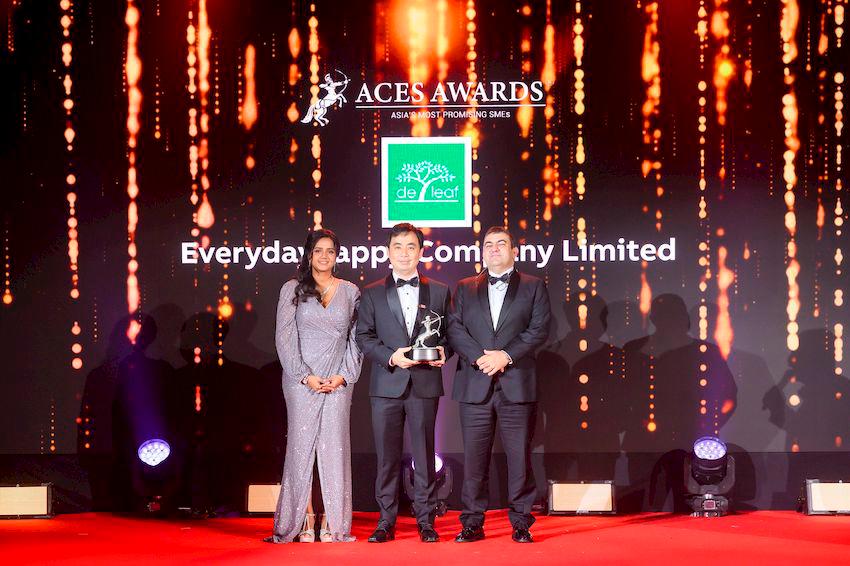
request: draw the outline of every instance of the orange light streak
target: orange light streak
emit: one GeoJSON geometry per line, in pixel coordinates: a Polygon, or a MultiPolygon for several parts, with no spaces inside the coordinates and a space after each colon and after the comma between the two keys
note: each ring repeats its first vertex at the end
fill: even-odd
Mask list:
{"type": "MultiPolygon", "coordinates": [[[[476,48],[477,41],[475,33],[477,29],[476,19],[477,13],[474,0],[467,0],[465,13],[466,19],[467,41],[467,80],[472,93],[478,85],[478,74],[476,68],[477,53],[476,48]]],[[[466,121],[460,134],[471,138],[472,154],[473,162],[477,161],[479,144],[481,140],[478,119],[475,115],[477,101],[472,99],[469,111],[473,113],[466,121]]],[[[481,221],[478,217],[480,210],[479,198],[481,193],[480,184],[480,173],[475,171],[472,178],[473,212],[473,232],[477,237],[481,231],[481,221]]],[[[482,265],[478,262],[475,266],[476,272],[480,271],[482,265]]]]}
{"type": "MultiPolygon", "coordinates": [[[[133,0],[128,0],[125,21],[127,28],[127,48],[125,70],[127,85],[128,109],[126,124],[128,135],[127,143],[128,157],[127,192],[129,198],[128,211],[128,254],[127,301],[129,314],[136,314],[140,306],[136,236],[138,221],[138,211],[136,201],[139,191],[137,181],[136,158],[137,137],[140,127],[139,116],[141,108],[142,95],[138,85],[142,70],[142,63],[137,52],[139,12],[133,0]]],[[[140,329],[139,322],[132,320],[127,330],[127,336],[133,344],[140,329]]]]}
{"type": "MultiPolygon", "coordinates": [[[[449,37],[447,28],[448,12],[448,4],[447,0],[438,0],[436,8],[437,12],[437,43],[436,47],[437,65],[437,78],[440,83],[444,82],[448,76],[449,65],[447,57],[449,49],[449,37]]],[[[436,121],[438,129],[442,129],[445,119],[440,114],[436,121]]],[[[442,97],[440,103],[441,108],[444,103],[442,97]]]]}
{"type": "MultiPolygon", "coordinates": [[[[577,124],[577,133],[574,160],[576,166],[575,193],[580,201],[584,199],[586,192],[586,179],[583,169],[586,156],[585,150],[583,124],[583,115],[585,111],[585,101],[583,59],[585,43],[583,34],[585,30],[581,15],[581,2],[577,1],[574,6],[576,15],[573,27],[573,53],[575,60],[573,104],[573,110],[576,116],[577,124]]],[[[545,117],[548,123],[554,115],[554,109],[550,110],[552,96],[548,93],[545,117]]],[[[556,189],[558,184],[557,176],[554,180],[556,189]]],[[[549,134],[547,138],[547,144],[549,141],[549,134]]]]}
{"type": "MultiPolygon", "coordinates": [[[[290,32],[288,38],[288,44],[291,57],[292,60],[289,67],[288,83],[292,90],[302,75],[297,64],[297,60],[301,50],[301,39],[299,34],[297,28],[293,27],[290,32]]],[[[290,105],[286,113],[287,118],[291,123],[295,123],[300,117],[298,110],[294,101],[290,105]]],[[[296,156],[298,145],[293,136],[290,142],[289,164],[294,164],[296,160],[296,156]]]]}
{"type": "Polygon", "coordinates": [[[726,125],[726,113],[728,104],[726,95],[729,83],[735,74],[735,66],[730,56],[730,46],[728,42],[730,31],[728,24],[729,17],[728,6],[728,0],[715,0],[715,10],[712,15],[711,24],[711,32],[714,37],[721,45],[714,61],[714,77],[713,82],[716,90],[715,105],[718,125],[722,126],[726,125]]]}
{"type": "Polygon", "coordinates": [[[732,327],[729,309],[730,303],[728,290],[734,281],[734,273],[725,266],[728,254],[726,246],[719,246],[718,254],[717,284],[719,289],[718,302],[718,312],[714,338],[724,359],[728,359],[732,349],[732,345],[734,338],[734,332],[732,327]]]}
{"type": "MultiPolygon", "coordinates": [[[[700,340],[707,340],[707,326],[708,328],[706,301],[707,283],[711,276],[708,219],[708,204],[706,198],[707,179],[706,174],[707,101],[706,96],[708,86],[706,80],[700,80],[697,85],[698,91],[698,107],[699,177],[698,184],[700,196],[697,215],[703,238],[698,245],[699,252],[698,263],[703,272],[699,285],[700,297],[699,320],[700,340]]],[[[701,0],[698,15],[697,31],[699,42],[699,65],[702,76],[705,71],[705,53],[707,49],[708,27],[707,13],[704,2],[701,0]]]]}
{"type": "Polygon", "coordinates": [[[798,325],[796,321],[800,308],[800,289],[797,281],[800,271],[800,265],[797,260],[795,194],[797,179],[795,164],[796,154],[800,147],[800,141],[798,137],[798,109],[794,85],[795,77],[791,69],[791,65],[798,55],[796,40],[797,27],[799,22],[799,6],[796,0],[783,0],[780,33],[782,41],[782,60],[784,67],[785,84],[787,89],[782,98],[782,115],[784,120],[785,142],[783,177],[785,184],[784,200],[786,205],[785,226],[787,233],[787,256],[786,275],[788,286],[788,298],[786,310],[788,320],[786,344],[789,351],[796,351],[799,346],[798,325]]]}
{"type": "MultiPolygon", "coordinates": [[[[426,83],[430,76],[430,69],[428,63],[427,34],[431,25],[424,2],[419,1],[410,5],[407,11],[408,35],[409,73],[410,83],[426,83]]],[[[411,135],[415,137],[426,137],[430,135],[430,120],[426,117],[419,116],[418,112],[412,111],[410,118],[411,126],[411,135]]],[[[428,100],[423,97],[421,101],[413,103],[413,105],[428,105],[428,100]]]]}
{"type": "MultiPolygon", "coordinates": [[[[197,48],[198,36],[197,29],[194,23],[194,13],[189,10],[186,37],[188,48],[186,61],[188,82],[187,87],[189,95],[188,123],[189,147],[188,155],[189,161],[189,170],[191,181],[191,194],[189,200],[193,207],[197,207],[200,200],[198,192],[199,155],[198,138],[199,134],[198,125],[198,110],[195,103],[197,92],[197,48]]],[[[192,237],[197,239],[200,235],[200,230],[198,224],[198,210],[194,209],[192,216],[193,226],[190,231],[192,237]]]]}
{"type": "MultiPolygon", "coordinates": [[[[215,223],[215,218],[208,194],[210,183],[208,175],[209,161],[209,130],[208,95],[210,87],[209,80],[210,63],[209,58],[209,48],[211,35],[206,4],[206,0],[199,0],[198,11],[197,56],[199,104],[199,116],[200,136],[198,150],[198,159],[200,166],[201,203],[197,211],[197,225],[207,231],[215,223]]],[[[202,247],[207,247],[209,239],[206,237],[201,240],[202,247]]]]}
{"type": "MultiPolygon", "coordinates": [[[[311,95],[311,99],[310,104],[315,104],[318,100],[319,89],[318,84],[319,82],[318,69],[319,71],[318,60],[319,38],[317,29],[318,25],[318,20],[314,14],[308,19],[309,33],[308,48],[311,55],[309,68],[310,70],[310,79],[311,85],[310,89],[311,95]]],[[[315,4],[311,4],[310,9],[311,13],[315,14],[315,4]]]]}
{"type": "MultiPolygon", "coordinates": [[[[244,70],[245,92],[244,98],[240,112],[242,125],[246,132],[250,132],[257,120],[258,113],[255,83],[255,49],[252,44],[248,44],[245,50],[245,61],[244,70]]],[[[253,169],[255,162],[252,153],[254,143],[250,142],[248,148],[248,153],[245,162],[246,168],[249,170],[253,169]]]]}
{"type": "Polygon", "coordinates": [[[294,86],[301,77],[301,73],[296,62],[301,49],[301,40],[297,28],[293,27],[288,37],[288,44],[292,60],[289,69],[288,81],[290,86],[294,86]]]}
{"type": "MultiPolygon", "coordinates": [[[[661,182],[661,162],[659,149],[662,133],[660,128],[657,124],[661,100],[660,45],[658,38],[658,21],[659,17],[658,2],[650,2],[644,6],[644,11],[648,19],[645,26],[642,63],[642,76],[646,89],[645,99],[642,106],[643,124],[642,132],[644,145],[646,152],[641,167],[643,177],[647,178],[652,171],[654,174],[657,198],[661,198],[664,192],[661,182]]],[[[661,220],[663,216],[661,209],[656,207],[656,230],[661,231],[661,220]]]]}
{"type": "Polygon", "coordinates": [[[3,304],[7,306],[12,304],[14,299],[11,289],[11,265],[9,243],[9,234],[8,223],[4,227],[4,285],[2,299],[3,304]]]}
{"type": "MultiPolygon", "coordinates": [[[[77,193],[75,191],[76,177],[73,172],[73,162],[74,142],[76,134],[73,124],[73,115],[74,101],[72,95],[73,82],[70,73],[73,57],[73,49],[70,32],[74,21],[72,10],[73,6],[71,0],[61,0],[59,4],[61,11],[60,23],[62,30],[61,58],[64,68],[63,86],[64,90],[63,108],[65,112],[65,124],[64,137],[66,144],[67,161],[68,165],[65,178],[66,190],[66,200],[68,204],[68,218],[67,222],[68,234],[68,252],[71,281],[70,297],[73,302],[77,302],[80,297],[78,263],[79,256],[78,223],[76,212],[77,193]]],[[[72,368],[79,370],[82,366],[82,360],[80,356],[83,347],[75,341],[73,351],[72,368]]],[[[75,326],[79,323],[74,321],[75,326]]]]}
{"type": "MultiPolygon", "coordinates": [[[[841,243],[843,239],[843,227],[845,211],[842,205],[842,196],[843,190],[842,179],[843,167],[842,163],[844,94],[843,87],[845,77],[842,72],[837,72],[832,76],[835,87],[834,97],[834,105],[835,155],[834,159],[836,175],[835,182],[836,203],[833,213],[833,223],[837,245],[833,257],[835,267],[836,281],[846,280],[842,275],[843,252],[841,243]]],[[[833,323],[833,333],[835,337],[833,343],[833,353],[835,365],[834,371],[836,375],[843,375],[843,365],[844,325],[837,320],[847,320],[846,307],[844,301],[845,290],[837,284],[833,294],[833,304],[837,321],[833,323]]],[[[834,32],[838,46],[840,46],[843,33],[844,13],[843,3],[835,5],[834,14],[835,27],[834,32]]]]}
{"type": "MultiPolygon", "coordinates": [[[[550,22],[550,4],[547,2],[547,23],[544,34],[544,60],[541,72],[541,77],[546,95],[544,113],[545,141],[547,145],[547,152],[542,173],[542,179],[544,183],[544,210],[542,218],[545,222],[549,222],[553,219],[552,206],[555,192],[556,176],[554,165],[554,135],[552,131],[552,119],[555,114],[553,102],[554,98],[549,92],[555,80],[555,28],[550,22]]],[[[579,120],[578,127],[578,138],[575,160],[579,161],[579,154],[583,154],[583,146],[581,140],[581,124],[579,120]]],[[[576,114],[580,114],[578,107],[578,88],[575,89],[576,105],[574,109],[576,114]]],[[[576,85],[580,82],[579,74],[582,70],[576,69],[576,85]]],[[[580,170],[578,175],[584,175],[580,170]]],[[[579,195],[583,194],[583,187],[579,195]]]]}
{"type": "MultiPolygon", "coordinates": [[[[524,139],[528,139],[530,134],[533,121],[534,110],[531,105],[529,93],[525,91],[525,95],[520,101],[520,105],[516,112],[516,119],[520,129],[520,134],[524,139]]],[[[523,27],[520,43],[521,63],[522,77],[526,78],[532,73],[532,51],[531,30],[526,20],[526,24],[523,27]]],[[[529,140],[529,149],[524,150],[521,154],[521,159],[526,162],[530,156],[530,150],[533,146],[533,140],[529,140]]],[[[531,14],[531,6],[525,5],[521,11],[522,15],[527,19],[531,14]]]]}
{"type": "Polygon", "coordinates": [[[641,264],[641,286],[639,294],[639,311],[641,312],[644,328],[650,312],[652,299],[652,290],[650,285],[646,276],[647,262],[643,261],[641,264]]]}
{"type": "MultiPolygon", "coordinates": [[[[311,104],[315,104],[318,100],[319,87],[318,64],[319,37],[318,32],[318,18],[313,14],[308,21],[310,32],[308,46],[310,54],[311,52],[310,66],[311,75],[310,76],[311,86],[310,91],[312,95],[311,100],[311,104]]],[[[311,153],[315,161],[315,166],[311,176],[314,186],[314,196],[318,199],[320,185],[322,176],[321,165],[321,139],[318,133],[313,135],[311,143],[311,153]]],[[[315,14],[315,4],[311,4],[310,8],[311,13],[315,14]]]]}

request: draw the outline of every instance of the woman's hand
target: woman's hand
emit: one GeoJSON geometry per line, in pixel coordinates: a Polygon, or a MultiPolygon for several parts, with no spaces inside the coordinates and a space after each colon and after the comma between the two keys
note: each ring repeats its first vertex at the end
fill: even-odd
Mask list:
{"type": "Polygon", "coordinates": [[[322,392],[322,389],[324,381],[323,379],[317,376],[313,375],[309,375],[307,378],[306,384],[309,388],[315,392],[322,392]]]}
{"type": "Polygon", "coordinates": [[[333,375],[326,379],[322,383],[322,387],[319,392],[326,393],[331,393],[340,387],[345,383],[343,376],[339,375],[333,375]]]}

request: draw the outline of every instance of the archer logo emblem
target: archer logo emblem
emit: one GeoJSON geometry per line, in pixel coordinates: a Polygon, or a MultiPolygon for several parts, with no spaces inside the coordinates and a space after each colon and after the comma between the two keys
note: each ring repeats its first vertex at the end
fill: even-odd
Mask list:
{"type": "Polygon", "coordinates": [[[382,137],[382,227],[390,227],[400,222],[411,222],[420,227],[471,227],[471,139],[467,137],[382,137]]]}
{"type": "Polygon", "coordinates": [[[330,73],[326,74],[324,78],[324,82],[318,85],[320,89],[326,90],[326,94],[314,104],[311,104],[301,122],[307,124],[315,120],[321,126],[325,126],[329,121],[325,116],[328,110],[338,103],[340,109],[347,100],[343,94],[349,83],[350,79],[342,72],[336,69],[336,73],[345,78],[341,81],[333,81],[330,73]],[[337,88],[341,89],[337,93],[337,88]]]}

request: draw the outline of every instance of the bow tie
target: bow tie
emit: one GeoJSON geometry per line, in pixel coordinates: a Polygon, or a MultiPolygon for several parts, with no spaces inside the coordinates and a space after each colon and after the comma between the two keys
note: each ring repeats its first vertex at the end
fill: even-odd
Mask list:
{"type": "Polygon", "coordinates": [[[488,274],[488,282],[490,285],[494,285],[500,282],[507,283],[510,277],[512,272],[507,272],[498,277],[488,274]]]}
{"type": "Polygon", "coordinates": [[[419,280],[418,276],[407,280],[400,278],[396,279],[396,288],[400,288],[406,285],[409,285],[414,288],[419,286],[419,280]]]}

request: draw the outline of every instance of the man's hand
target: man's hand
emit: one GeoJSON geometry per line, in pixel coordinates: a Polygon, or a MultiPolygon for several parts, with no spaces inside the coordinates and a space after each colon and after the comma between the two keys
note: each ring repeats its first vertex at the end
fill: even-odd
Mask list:
{"type": "Polygon", "coordinates": [[[325,393],[331,393],[340,387],[342,387],[345,382],[343,376],[339,375],[334,375],[324,380],[323,380],[321,388],[318,392],[325,393]]]}
{"type": "Polygon", "coordinates": [[[480,356],[476,361],[476,364],[481,371],[492,377],[492,376],[501,371],[511,362],[509,358],[503,351],[488,350],[484,350],[484,355],[480,356]]]}
{"type": "Polygon", "coordinates": [[[436,346],[440,354],[440,358],[438,360],[430,361],[429,360],[428,364],[433,367],[441,367],[446,363],[445,351],[443,346],[436,346]]]}
{"type": "Polygon", "coordinates": [[[404,369],[410,368],[418,363],[406,357],[404,354],[412,349],[412,347],[403,347],[397,349],[393,354],[390,360],[390,364],[404,369]]]}
{"type": "Polygon", "coordinates": [[[309,375],[307,378],[306,384],[309,388],[315,392],[320,392],[323,385],[324,380],[317,376],[313,375],[309,375]]]}

